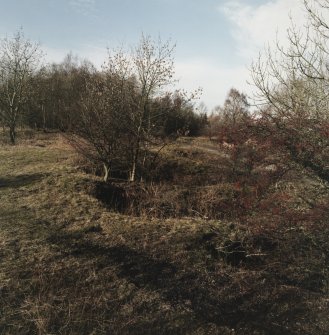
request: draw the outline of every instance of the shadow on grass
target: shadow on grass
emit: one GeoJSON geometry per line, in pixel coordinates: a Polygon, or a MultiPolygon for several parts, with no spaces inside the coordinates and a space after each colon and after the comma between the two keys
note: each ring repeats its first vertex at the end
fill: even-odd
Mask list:
{"type": "Polygon", "coordinates": [[[2,177],[0,179],[0,188],[15,188],[29,185],[35,182],[39,181],[48,176],[48,174],[40,173],[36,173],[34,174],[26,174],[14,176],[2,177]]]}
{"type": "MultiPolygon", "coordinates": [[[[104,246],[96,243],[91,240],[83,238],[83,234],[70,233],[62,236],[54,235],[48,240],[61,246],[68,256],[73,256],[83,260],[97,259],[95,265],[99,271],[111,267],[116,268],[116,275],[134,284],[137,289],[155,292],[160,295],[162,300],[170,304],[177,313],[186,312],[190,319],[185,319],[185,325],[190,331],[204,324],[212,324],[219,328],[236,328],[238,324],[253,324],[253,329],[260,332],[269,331],[265,334],[283,334],[292,335],[297,333],[289,330],[279,324],[269,321],[268,317],[273,302],[266,299],[255,304],[254,297],[255,293],[253,288],[246,293],[233,292],[229,290],[224,294],[223,287],[228,284],[225,279],[210,281],[202,273],[190,268],[176,265],[166,260],[158,259],[142,251],[135,250],[126,245],[104,246]],[[249,311],[246,305],[249,301],[253,307],[249,311]],[[267,330],[269,323],[271,323],[271,331],[267,330]]],[[[294,292],[285,303],[299,304],[300,300],[294,292]]],[[[136,328],[130,334],[137,334],[136,328]]],[[[159,324],[163,324],[164,320],[158,320],[159,324]]],[[[152,333],[152,329],[148,329],[150,334],[152,333]]],[[[143,322],[141,318],[141,328],[143,322]]],[[[139,327],[135,323],[134,327],[139,327]]]]}
{"type": "Polygon", "coordinates": [[[0,305],[10,310],[5,315],[6,324],[11,324],[7,333],[23,335],[37,333],[36,322],[19,319],[14,313],[28,297],[34,302],[31,306],[37,309],[35,319],[44,318],[47,330],[38,333],[69,334],[111,334],[118,335],[157,334],[161,335],[206,334],[273,335],[328,334],[320,330],[306,332],[299,329],[298,322],[305,317],[304,323],[309,325],[306,306],[300,291],[278,279],[271,280],[272,274],[266,275],[266,284],[262,284],[261,276],[250,274],[241,278],[238,269],[234,274],[231,267],[215,272],[208,268],[207,262],[193,266],[189,260],[174,263],[169,259],[161,258],[161,247],[155,252],[141,251],[123,243],[111,245],[96,227],[69,232],[62,229],[50,232],[44,243],[61,252],[43,261],[34,269],[32,263],[27,266],[20,264],[12,274],[12,283],[25,283],[22,287],[9,286],[0,305]],[[21,324],[27,327],[18,329],[15,325],[21,324]],[[24,268],[32,268],[33,272],[27,272],[24,268]],[[239,280],[238,286],[230,281],[239,280]],[[230,275],[225,277],[225,271],[229,271],[230,275]]]}

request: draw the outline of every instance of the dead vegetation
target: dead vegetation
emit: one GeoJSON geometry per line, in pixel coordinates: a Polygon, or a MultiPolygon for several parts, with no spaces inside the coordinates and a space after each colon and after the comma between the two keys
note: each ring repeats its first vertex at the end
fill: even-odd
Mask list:
{"type": "MultiPolygon", "coordinates": [[[[246,220],[253,213],[275,212],[279,215],[286,211],[300,218],[300,213],[322,204],[326,204],[328,197],[328,186],[311,173],[304,170],[294,164],[284,162],[284,158],[273,154],[261,145],[248,142],[244,145],[227,147],[216,141],[212,141],[200,138],[182,138],[166,147],[152,160],[152,164],[143,167],[143,179],[134,183],[128,182],[123,178],[113,178],[108,184],[98,180],[90,190],[92,195],[101,201],[108,208],[127,215],[158,218],[175,218],[194,217],[208,219],[246,220]]],[[[80,158],[77,163],[84,172],[101,174],[101,167],[80,158]]]]}
{"type": "MultiPolygon", "coordinates": [[[[201,187],[211,189],[205,196],[200,193],[200,203],[206,205],[212,195],[214,201],[227,193],[220,189],[234,185],[229,179],[220,186],[214,184],[225,175],[213,176],[218,159],[224,159],[202,150],[203,144],[179,143],[165,153],[169,158],[163,168],[173,165],[166,178],[170,186],[159,180],[152,183],[153,191],[145,188],[138,192],[137,205],[145,192],[142,204],[144,211],[140,216],[129,216],[110,209],[94,197],[101,178],[84,172],[76,165],[77,157],[58,135],[50,134],[35,138],[15,147],[5,145],[0,148],[0,334],[185,334],[328,334],[329,292],[329,243],[328,214],[325,208],[316,207],[310,212],[305,204],[286,199],[287,206],[282,206],[282,200],[275,191],[266,200],[262,200],[251,216],[224,215],[220,220],[204,219],[209,209],[196,213],[180,208],[185,203],[176,195],[192,191],[188,186],[192,179],[201,187]],[[158,202],[172,207],[161,212],[158,202]],[[152,207],[160,212],[153,216],[152,207]],[[168,217],[178,212],[177,218],[168,217]],[[304,213],[297,216],[295,210],[304,213]]],[[[118,182],[116,193],[111,190],[114,199],[120,207],[125,202],[117,201],[120,190],[118,182]]],[[[284,186],[277,185],[277,190],[284,186]]]]}

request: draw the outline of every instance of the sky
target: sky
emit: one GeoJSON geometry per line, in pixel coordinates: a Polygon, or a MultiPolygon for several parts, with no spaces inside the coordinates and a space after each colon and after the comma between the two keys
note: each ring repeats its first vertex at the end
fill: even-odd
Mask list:
{"type": "Polygon", "coordinates": [[[1,7],[0,18],[0,37],[11,37],[21,26],[26,37],[34,41],[38,41],[46,54],[46,62],[61,62],[69,52],[92,61],[98,68],[107,58],[107,48],[116,48],[122,45],[136,45],[142,33],[157,39],[160,35],[162,40],[171,40],[176,46],[174,56],[177,82],[177,87],[190,91],[202,88],[203,92],[200,101],[204,102],[209,112],[216,106],[222,105],[229,90],[233,87],[251,96],[254,90],[250,82],[250,66],[267,43],[272,43],[277,38],[284,43],[291,16],[297,24],[304,24],[306,15],[300,0],[133,0],[0,0],[1,7]]]}

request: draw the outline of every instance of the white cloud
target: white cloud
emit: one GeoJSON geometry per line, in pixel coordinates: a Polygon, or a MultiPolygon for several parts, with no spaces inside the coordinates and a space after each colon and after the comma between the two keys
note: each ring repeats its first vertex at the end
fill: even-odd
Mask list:
{"type": "Polygon", "coordinates": [[[73,49],[71,50],[58,48],[44,47],[42,48],[46,55],[45,56],[46,62],[53,62],[58,63],[62,62],[67,54],[71,52],[74,56],[77,55],[81,60],[86,59],[91,61],[99,70],[107,58],[107,49],[93,45],[86,44],[77,49],[73,49]]]}
{"type": "Polygon", "coordinates": [[[207,59],[201,60],[196,60],[190,59],[176,62],[176,75],[179,80],[178,87],[182,87],[190,92],[200,87],[204,90],[200,100],[205,102],[210,112],[215,106],[222,105],[230,88],[234,87],[247,94],[250,88],[246,81],[249,75],[249,71],[245,66],[229,67],[220,64],[207,59]]]}
{"type": "Polygon", "coordinates": [[[101,67],[107,59],[108,57],[108,52],[106,47],[101,47],[94,45],[89,44],[85,44],[80,49],[78,54],[79,54],[81,58],[84,58],[90,60],[99,70],[101,67]]]}
{"type": "Polygon", "coordinates": [[[275,43],[277,37],[281,45],[287,45],[287,30],[291,23],[291,18],[297,26],[305,25],[305,13],[301,0],[269,0],[262,4],[257,6],[248,4],[247,1],[236,0],[234,1],[227,1],[217,9],[226,16],[231,23],[230,27],[235,46],[235,50],[240,58],[240,64],[236,66],[224,64],[214,60],[203,59],[178,61],[176,64],[176,71],[177,75],[180,79],[179,86],[183,87],[191,91],[199,87],[203,87],[203,95],[200,99],[206,102],[210,110],[217,105],[223,104],[229,90],[233,87],[250,96],[253,95],[254,87],[247,82],[250,81],[250,72],[248,67],[257,56],[260,51],[268,44],[275,43]]]}
{"type": "Polygon", "coordinates": [[[306,13],[301,0],[268,0],[264,3],[260,5],[251,5],[241,0],[227,1],[217,9],[226,16],[231,23],[230,31],[234,41],[234,45],[237,55],[241,58],[241,63],[247,64],[247,66],[240,66],[233,68],[219,68],[221,76],[221,84],[226,85],[226,93],[232,86],[252,97],[256,88],[246,82],[250,79],[250,73],[248,68],[253,61],[257,59],[259,53],[268,45],[274,47],[277,40],[281,46],[288,47],[287,31],[293,21],[296,27],[302,28],[306,23],[306,13]]]}
{"type": "Polygon", "coordinates": [[[42,50],[43,50],[45,54],[45,58],[46,62],[53,63],[51,62],[60,63],[62,60],[63,62],[64,57],[68,54],[69,50],[60,49],[58,48],[54,48],[43,46],[42,45],[42,50]]]}
{"type": "Polygon", "coordinates": [[[231,33],[237,44],[237,51],[239,55],[248,60],[253,59],[264,46],[275,42],[277,37],[279,42],[283,45],[287,45],[287,30],[291,23],[290,17],[296,26],[301,27],[305,24],[305,20],[306,14],[301,0],[272,0],[258,6],[252,6],[240,1],[228,1],[223,5],[217,8],[233,23],[231,33]]]}

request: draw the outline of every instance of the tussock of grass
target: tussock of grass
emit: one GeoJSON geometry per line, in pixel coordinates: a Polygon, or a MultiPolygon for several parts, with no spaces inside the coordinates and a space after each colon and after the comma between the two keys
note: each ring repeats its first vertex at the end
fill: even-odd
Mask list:
{"type": "Polygon", "coordinates": [[[196,334],[328,334],[328,299],[329,231],[324,229],[320,232],[284,227],[273,229],[266,235],[241,223],[187,218],[183,219],[155,219],[131,217],[109,211],[89,193],[97,178],[85,174],[74,166],[75,156],[59,137],[41,140],[46,146],[35,145],[32,140],[26,145],[0,147],[0,294],[0,334],[196,334]]]}

